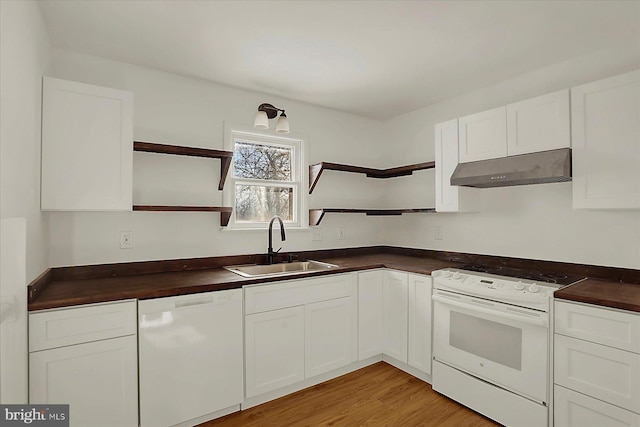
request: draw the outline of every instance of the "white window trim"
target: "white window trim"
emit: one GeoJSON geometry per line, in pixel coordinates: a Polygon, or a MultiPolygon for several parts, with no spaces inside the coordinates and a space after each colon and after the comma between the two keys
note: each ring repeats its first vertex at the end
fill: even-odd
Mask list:
{"type": "MultiPolygon", "coordinates": [[[[267,131],[263,132],[245,124],[232,124],[224,122],[224,150],[234,152],[234,139],[238,137],[276,145],[284,141],[297,146],[297,154],[295,162],[292,166],[293,171],[299,171],[300,181],[294,188],[298,202],[294,216],[298,220],[294,223],[285,223],[286,230],[309,229],[308,196],[307,150],[308,140],[298,133],[291,133],[284,136],[267,131]]],[[[223,204],[235,208],[235,180],[232,161],[223,191],[223,204]]],[[[228,225],[223,229],[232,230],[264,230],[268,228],[268,223],[236,223],[235,218],[235,212],[232,212],[228,225]]],[[[266,181],[265,184],[278,183],[275,181],[266,181]]]]}

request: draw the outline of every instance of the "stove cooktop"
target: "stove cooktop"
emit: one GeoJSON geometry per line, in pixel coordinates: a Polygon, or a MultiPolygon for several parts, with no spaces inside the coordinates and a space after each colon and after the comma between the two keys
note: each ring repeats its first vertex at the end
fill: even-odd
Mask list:
{"type": "Polygon", "coordinates": [[[584,278],[582,276],[568,275],[554,273],[550,273],[532,270],[527,270],[501,266],[497,266],[475,265],[469,264],[467,265],[463,265],[460,269],[469,271],[486,273],[491,274],[528,280],[565,286],[576,282],[584,278]]]}

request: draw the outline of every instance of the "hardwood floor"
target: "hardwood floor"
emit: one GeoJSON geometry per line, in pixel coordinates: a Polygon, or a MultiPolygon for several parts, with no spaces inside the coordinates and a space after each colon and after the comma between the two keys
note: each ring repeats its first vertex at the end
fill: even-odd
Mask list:
{"type": "Polygon", "coordinates": [[[202,424],[197,427],[256,426],[264,427],[295,426],[386,426],[491,427],[499,425],[477,413],[433,391],[430,385],[384,362],[380,362],[359,370],[267,403],[202,424]]]}

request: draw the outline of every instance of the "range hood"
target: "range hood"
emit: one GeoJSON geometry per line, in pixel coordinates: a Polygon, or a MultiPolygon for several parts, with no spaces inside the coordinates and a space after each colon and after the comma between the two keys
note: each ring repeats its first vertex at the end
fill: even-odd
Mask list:
{"type": "Polygon", "coordinates": [[[571,181],[571,152],[569,148],[560,149],[479,161],[458,164],[450,179],[451,185],[485,188],[535,184],[571,181]]]}

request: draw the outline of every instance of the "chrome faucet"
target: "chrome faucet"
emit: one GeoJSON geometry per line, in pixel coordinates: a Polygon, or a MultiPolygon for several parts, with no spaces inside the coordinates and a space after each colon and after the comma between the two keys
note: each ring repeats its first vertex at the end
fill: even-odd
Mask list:
{"type": "Polygon", "coordinates": [[[283,248],[281,248],[274,252],[272,245],[272,234],[273,224],[276,219],[278,220],[280,226],[281,236],[281,241],[285,241],[286,239],[284,224],[281,218],[276,215],[271,220],[269,224],[269,235],[267,259],[267,264],[273,264],[274,256],[283,248]]]}

